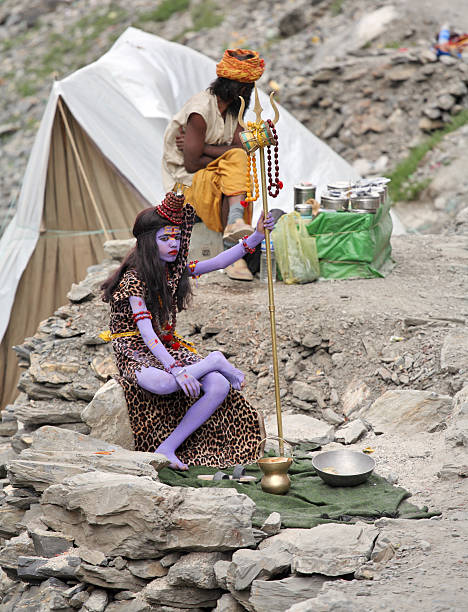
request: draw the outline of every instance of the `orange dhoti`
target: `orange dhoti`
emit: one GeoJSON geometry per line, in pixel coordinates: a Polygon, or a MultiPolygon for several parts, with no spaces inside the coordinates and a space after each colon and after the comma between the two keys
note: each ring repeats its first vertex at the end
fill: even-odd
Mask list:
{"type": "MultiPolygon", "coordinates": [[[[183,186],[187,201],[193,205],[197,214],[209,229],[219,232],[223,232],[223,227],[221,219],[221,205],[223,196],[229,196],[242,195],[246,193],[246,178],[248,165],[247,154],[243,149],[235,148],[227,151],[222,155],[211,162],[205,168],[195,172],[191,186],[183,186]]],[[[251,205],[244,211],[244,221],[250,224],[252,215],[251,205]]]]}

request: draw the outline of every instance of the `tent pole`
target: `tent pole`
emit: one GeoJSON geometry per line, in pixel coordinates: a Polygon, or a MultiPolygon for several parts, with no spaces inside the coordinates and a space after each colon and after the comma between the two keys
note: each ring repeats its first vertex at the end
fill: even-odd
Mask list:
{"type": "Polygon", "coordinates": [[[63,107],[62,99],[59,95],[58,101],[58,105],[61,116],[64,123],[66,132],[68,137],[75,157],[77,162],[80,173],[84,182],[93,206],[104,234],[106,240],[110,240],[112,239],[108,231],[105,226],[104,220],[101,214],[96,200],[93,193],[88,179],[86,174],[75,142],[63,107]]]}

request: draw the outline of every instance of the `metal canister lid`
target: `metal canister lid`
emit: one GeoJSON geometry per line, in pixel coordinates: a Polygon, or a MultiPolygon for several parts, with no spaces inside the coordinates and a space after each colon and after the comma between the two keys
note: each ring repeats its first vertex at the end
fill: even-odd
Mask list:
{"type": "Polygon", "coordinates": [[[336,181],[332,182],[327,185],[327,189],[330,191],[336,191],[344,194],[350,191],[351,191],[355,184],[354,182],[350,181],[336,181]]]}

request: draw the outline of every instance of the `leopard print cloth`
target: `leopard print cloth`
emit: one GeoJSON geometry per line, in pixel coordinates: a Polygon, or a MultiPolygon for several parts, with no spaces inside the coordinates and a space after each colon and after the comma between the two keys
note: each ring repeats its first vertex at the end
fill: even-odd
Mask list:
{"type": "MultiPolygon", "coordinates": [[[[189,398],[181,391],[166,396],[151,394],[137,385],[136,372],[145,367],[163,368],[162,363],[150,352],[140,335],[113,339],[113,346],[119,374],[116,378],[124,390],[135,444],[135,450],[153,452],[175,428],[196,399],[189,398]]],[[[240,463],[253,463],[260,454],[259,443],[265,435],[262,416],[245,399],[241,393],[231,388],[227,397],[213,415],[178,448],[177,456],[188,465],[200,465],[224,468],[240,463]]],[[[111,313],[110,327],[112,334],[136,330],[129,301],[129,296],[146,297],[146,287],[135,270],[129,270],[123,276],[110,301],[111,313]]],[[[167,352],[188,366],[202,358],[182,346],[176,350],[166,344],[167,352]]],[[[158,313],[152,313],[154,318],[158,313]]]]}

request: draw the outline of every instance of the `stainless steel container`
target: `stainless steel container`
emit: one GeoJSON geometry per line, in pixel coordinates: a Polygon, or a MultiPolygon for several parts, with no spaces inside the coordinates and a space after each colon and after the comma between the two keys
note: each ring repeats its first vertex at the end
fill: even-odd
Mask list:
{"type": "Polygon", "coordinates": [[[316,186],[311,183],[302,182],[294,186],[294,207],[305,202],[310,199],[315,199],[316,191],[316,186]]]}
{"type": "Polygon", "coordinates": [[[323,194],[320,202],[321,208],[329,210],[341,211],[345,209],[348,203],[348,199],[343,197],[338,198],[329,195],[323,194]]]}
{"type": "Polygon", "coordinates": [[[367,211],[371,213],[375,213],[379,207],[381,202],[381,196],[378,194],[369,195],[354,197],[350,199],[349,204],[349,210],[354,211],[367,211]]]}
{"type": "Polygon", "coordinates": [[[332,486],[353,486],[358,485],[366,481],[372,473],[376,464],[374,459],[364,453],[346,450],[336,450],[323,452],[315,455],[312,460],[312,464],[320,478],[326,483],[332,486]]]}
{"type": "Polygon", "coordinates": [[[312,205],[304,202],[305,203],[301,203],[295,204],[295,211],[299,212],[300,215],[306,217],[311,217],[312,215],[312,205]]]}

